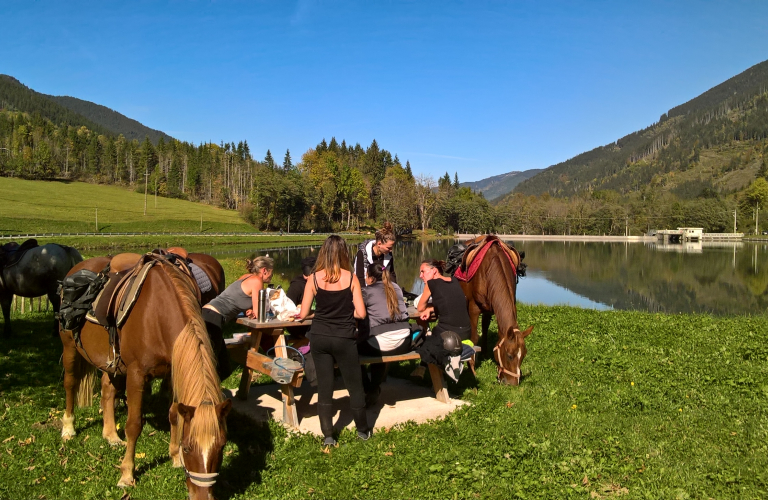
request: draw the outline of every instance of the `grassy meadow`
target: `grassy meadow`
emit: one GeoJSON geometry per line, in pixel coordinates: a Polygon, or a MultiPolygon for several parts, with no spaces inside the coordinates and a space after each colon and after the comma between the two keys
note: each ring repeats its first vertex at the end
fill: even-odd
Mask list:
{"type": "Polygon", "coordinates": [[[151,193],[147,197],[147,214],[144,216],[144,195],[124,187],[108,185],[99,185],[77,182],[24,180],[15,178],[0,177],[0,199],[4,200],[0,208],[0,235],[59,232],[64,233],[95,232],[97,211],[98,210],[98,232],[201,232],[201,214],[203,221],[203,232],[255,232],[254,228],[244,222],[236,211],[222,209],[207,205],[182,200],[159,197],[155,198],[151,193]]]}
{"type": "MultiPolygon", "coordinates": [[[[229,439],[216,492],[218,499],[291,498],[763,498],[768,497],[768,323],[765,317],[724,317],[585,310],[565,307],[520,306],[521,325],[534,324],[520,387],[498,386],[495,365],[487,358],[480,363],[477,381],[467,370],[449,389],[455,396],[472,402],[445,419],[422,425],[408,423],[378,432],[367,443],[356,440],[350,430],[341,434],[341,447],[322,454],[319,437],[291,434],[278,424],[259,425],[234,412],[229,418],[229,439]]],[[[34,313],[18,319],[14,338],[0,341],[0,499],[125,498],[177,499],[186,497],[182,471],[172,468],[168,457],[167,402],[160,393],[148,397],[145,428],[137,446],[137,484],[124,492],[116,487],[123,448],[111,448],[102,440],[98,405],[77,410],[77,437],[62,445],[59,422],[64,406],[59,340],[50,337],[50,315],[34,313]]],[[[406,377],[415,364],[407,363],[392,367],[391,376],[406,377]]],[[[124,427],[127,409],[120,403],[117,419],[124,427]]],[[[236,386],[237,374],[223,383],[230,388],[236,386]]]]}

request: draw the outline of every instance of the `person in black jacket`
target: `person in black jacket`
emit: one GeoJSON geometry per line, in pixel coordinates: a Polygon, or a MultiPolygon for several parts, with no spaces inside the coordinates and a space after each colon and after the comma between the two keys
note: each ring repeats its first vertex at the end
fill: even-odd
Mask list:
{"type": "Polygon", "coordinates": [[[396,237],[391,223],[386,222],[382,228],[375,233],[375,239],[365,241],[360,244],[354,260],[354,271],[359,280],[361,285],[365,286],[368,266],[377,263],[382,265],[382,267],[388,271],[391,281],[397,284],[397,279],[394,267],[392,251],[396,241],[396,237]]]}
{"type": "Polygon", "coordinates": [[[301,260],[302,271],[302,275],[299,275],[293,278],[285,294],[293,301],[295,305],[300,306],[302,301],[307,279],[312,274],[316,261],[316,256],[308,256],[301,260]]]}

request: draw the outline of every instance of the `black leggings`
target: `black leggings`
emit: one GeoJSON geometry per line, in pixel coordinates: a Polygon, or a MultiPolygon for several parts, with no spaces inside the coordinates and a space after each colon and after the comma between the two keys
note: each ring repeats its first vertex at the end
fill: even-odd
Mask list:
{"type": "Polygon", "coordinates": [[[208,334],[215,354],[217,359],[217,371],[221,381],[225,380],[231,374],[232,370],[230,364],[229,356],[223,336],[222,327],[223,319],[222,315],[208,308],[202,308],[202,317],[205,322],[208,334]]]}
{"type": "Polygon", "coordinates": [[[349,393],[351,410],[365,408],[365,394],[363,388],[356,341],[354,338],[343,338],[310,333],[311,351],[315,366],[317,376],[318,404],[331,404],[333,400],[334,366],[334,361],[339,367],[345,386],[349,393]]]}
{"type": "MultiPolygon", "coordinates": [[[[363,377],[363,384],[366,393],[369,393],[381,385],[386,371],[386,363],[372,363],[370,366],[370,380],[363,365],[361,368],[361,373],[363,377]]],[[[389,351],[382,351],[372,346],[367,340],[359,343],[358,348],[359,353],[368,356],[398,355],[407,353],[411,351],[411,339],[409,336],[401,345],[394,349],[389,351]]]]}

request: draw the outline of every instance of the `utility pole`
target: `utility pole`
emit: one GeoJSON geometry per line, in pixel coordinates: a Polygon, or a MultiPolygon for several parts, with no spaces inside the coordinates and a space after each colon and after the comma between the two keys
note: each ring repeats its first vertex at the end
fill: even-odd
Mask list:
{"type": "Polygon", "coordinates": [[[755,217],[755,235],[759,234],[758,233],[759,210],[759,202],[756,202],[755,217]]]}
{"type": "Polygon", "coordinates": [[[734,209],[734,231],[732,232],[736,233],[737,231],[737,209],[734,209]]]}
{"type": "Polygon", "coordinates": [[[98,234],[98,210],[96,207],[95,223],[96,221],[96,231],[98,234]]]}
{"type": "Polygon", "coordinates": [[[147,196],[148,180],[149,172],[145,170],[145,190],[144,209],[144,215],[146,215],[147,211],[147,196]]]}

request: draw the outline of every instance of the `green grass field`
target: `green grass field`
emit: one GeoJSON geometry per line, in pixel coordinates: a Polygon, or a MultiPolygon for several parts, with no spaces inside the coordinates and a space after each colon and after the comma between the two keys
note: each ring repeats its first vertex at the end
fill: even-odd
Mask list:
{"type": "MultiPolygon", "coordinates": [[[[471,403],[443,420],[421,425],[407,424],[376,433],[371,441],[359,442],[349,430],[342,433],[340,447],[325,455],[316,436],[291,434],[275,422],[261,426],[236,413],[229,416],[229,437],[217,490],[218,499],[287,498],[682,498],[768,498],[768,323],[765,317],[725,317],[586,310],[563,307],[520,307],[521,325],[534,324],[520,387],[499,386],[495,381],[496,366],[487,358],[480,364],[477,381],[468,371],[448,390],[471,403]]],[[[0,499],[119,498],[125,493],[116,487],[123,448],[111,448],[102,440],[98,404],[77,411],[77,438],[62,445],[58,421],[64,408],[59,341],[50,337],[50,316],[34,313],[17,321],[15,338],[0,342],[0,499]]],[[[172,468],[168,456],[167,402],[158,393],[148,399],[146,425],[137,446],[137,485],[127,490],[131,498],[176,499],[186,497],[182,471],[172,468]]],[[[406,377],[415,364],[407,363],[392,367],[391,376],[406,377]]],[[[127,412],[122,404],[118,409],[118,421],[124,426],[127,412]]],[[[235,375],[224,383],[232,388],[238,380],[235,375]]]]}
{"type": "Polygon", "coordinates": [[[75,182],[21,180],[14,178],[0,177],[0,199],[4,200],[0,208],[0,234],[59,233],[95,232],[97,211],[98,215],[98,228],[100,232],[201,232],[201,215],[204,232],[255,232],[254,228],[243,221],[236,211],[221,209],[207,205],[175,199],[147,196],[147,215],[144,215],[144,195],[123,187],[75,182]]]}

